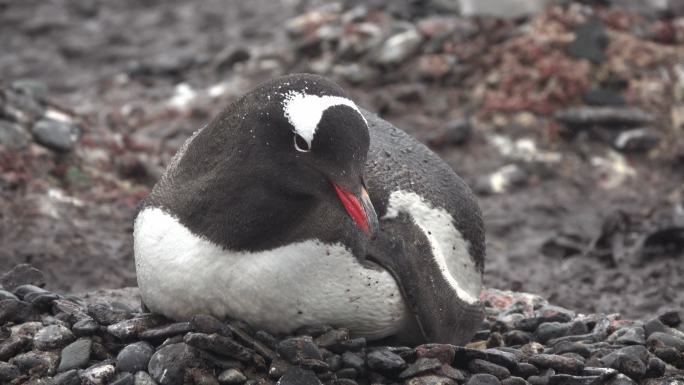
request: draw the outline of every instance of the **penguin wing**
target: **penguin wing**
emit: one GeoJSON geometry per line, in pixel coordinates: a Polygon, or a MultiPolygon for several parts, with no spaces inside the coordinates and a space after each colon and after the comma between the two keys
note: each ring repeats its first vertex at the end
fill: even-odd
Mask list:
{"type": "Polygon", "coordinates": [[[368,251],[368,258],[378,263],[391,272],[401,289],[407,304],[415,317],[417,330],[407,330],[403,338],[461,345],[467,343],[478,329],[484,316],[479,298],[485,254],[484,229],[480,211],[472,192],[462,179],[444,162],[424,145],[376,115],[363,110],[368,123],[371,141],[366,168],[366,181],[370,197],[380,219],[381,228],[377,237],[372,241],[368,251]]]}

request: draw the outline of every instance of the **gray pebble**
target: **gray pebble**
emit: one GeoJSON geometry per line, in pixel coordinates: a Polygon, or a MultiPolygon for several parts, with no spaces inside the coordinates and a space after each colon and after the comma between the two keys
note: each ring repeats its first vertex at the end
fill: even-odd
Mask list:
{"type": "Polygon", "coordinates": [[[4,383],[8,383],[12,381],[16,378],[20,376],[21,372],[17,366],[4,362],[0,361],[0,382],[4,383]]]}
{"type": "Polygon", "coordinates": [[[145,371],[140,371],[135,374],[135,376],[134,381],[135,385],[157,385],[157,384],[151,376],[145,371]]]}
{"type": "Polygon", "coordinates": [[[496,377],[490,374],[475,374],[467,381],[466,385],[500,385],[501,381],[496,377]]]}
{"type": "Polygon", "coordinates": [[[61,325],[49,325],[38,331],[34,337],[33,343],[35,348],[39,350],[49,350],[61,348],[70,343],[76,339],[75,335],[66,327],[61,325]]]}
{"type": "Polygon", "coordinates": [[[678,337],[667,333],[656,332],[651,334],[648,338],[647,342],[650,344],[655,344],[659,343],[667,346],[672,347],[680,351],[684,351],[684,339],[678,337]]]}
{"type": "Polygon", "coordinates": [[[226,385],[240,385],[244,383],[247,379],[242,372],[236,369],[227,369],[220,373],[218,377],[219,383],[226,385]]]}
{"type": "Polygon", "coordinates": [[[405,382],[406,385],[456,385],[457,383],[453,379],[446,377],[434,375],[426,375],[412,378],[405,382]]]}
{"type": "Polygon", "coordinates": [[[474,359],[468,363],[468,369],[473,373],[483,373],[490,374],[502,380],[511,376],[509,370],[504,367],[495,364],[484,360],[478,359],[474,359]]]}
{"type": "Polygon", "coordinates": [[[182,383],[187,369],[201,366],[200,353],[197,349],[185,343],[177,343],[168,345],[159,349],[152,356],[148,365],[148,371],[154,380],[163,385],[170,385],[182,383]]]}
{"type": "Polygon", "coordinates": [[[398,355],[386,349],[379,349],[369,352],[366,356],[366,362],[369,368],[369,369],[382,372],[397,371],[404,369],[406,366],[406,362],[398,355]]]}
{"type": "Polygon", "coordinates": [[[82,368],[86,367],[90,359],[92,344],[92,340],[88,338],[81,338],[68,345],[62,349],[60,363],[58,368],[58,372],[62,372],[74,369],[82,368]]]}
{"type": "Polygon", "coordinates": [[[72,151],[78,139],[79,128],[74,123],[49,119],[42,119],[35,123],[32,128],[32,132],[36,142],[54,151],[63,153],[72,151]]]}
{"type": "Polygon", "coordinates": [[[46,283],[44,274],[39,270],[27,264],[19,264],[4,274],[0,278],[0,284],[4,289],[12,292],[19,286],[29,284],[41,287],[45,286],[46,283]]]}
{"type": "Polygon", "coordinates": [[[300,336],[296,337],[292,337],[281,341],[277,346],[277,353],[290,362],[296,364],[302,360],[308,358],[321,360],[323,359],[317,345],[315,344],[310,336],[300,336]]]}
{"type": "Polygon", "coordinates": [[[291,367],[284,373],[282,377],[278,380],[277,385],[321,385],[320,381],[312,371],[306,370],[296,367],[291,367]]]}
{"type": "Polygon", "coordinates": [[[79,370],[73,369],[65,372],[60,373],[53,377],[54,385],[83,385],[79,374],[79,370]]]}
{"type": "Polygon", "coordinates": [[[399,379],[404,379],[412,377],[432,371],[441,367],[442,363],[439,359],[433,358],[422,357],[417,359],[414,363],[410,364],[406,369],[399,374],[399,379]]]}
{"type": "Polygon", "coordinates": [[[122,348],[117,356],[117,362],[116,367],[119,372],[129,372],[134,373],[141,370],[145,370],[148,366],[150,359],[154,353],[154,349],[148,342],[140,342],[130,344],[122,348]]]}

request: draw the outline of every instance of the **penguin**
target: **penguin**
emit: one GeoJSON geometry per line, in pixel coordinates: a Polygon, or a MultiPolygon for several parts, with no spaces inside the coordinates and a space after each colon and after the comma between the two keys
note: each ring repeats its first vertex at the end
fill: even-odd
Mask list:
{"type": "Polygon", "coordinates": [[[150,311],[177,320],[187,320],[197,313],[242,320],[254,327],[274,333],[290,333],[304,326],[325,325],[348,328],[352,335],[369,339],[396,338],[406,341],[467,344],[484,319],[480,295],[485,253],[483,221],[475,197],[464,181],[434,153],[412,137],[370,112],[358,107],[340,86],[321,76],[295,73],[263,83],[227,107],[183,144],[141,205],[134,222],[134,250],[137,279],[143,303],[150,311]]]}

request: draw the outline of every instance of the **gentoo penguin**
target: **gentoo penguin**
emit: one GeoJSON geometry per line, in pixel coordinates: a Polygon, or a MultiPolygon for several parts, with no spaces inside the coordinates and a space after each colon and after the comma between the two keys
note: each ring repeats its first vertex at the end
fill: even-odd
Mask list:
{"type": "Polygon", "coordinates": [[[244,320],[254,327],[277,333],[291,332],[302,326],[322,324],[348,328],[354,335],[374,339],[395,335],[406,340],[466,344],[480,325],[483,315],[479,298],[485,251],[483,225],[479,209],[470,188],[430,150],[394,126],[357,106],[338,85],[322,77],[303,73],[274,79],[249,92],[188,138],[142,205],[135,221],[134,246],[137,277],[143,302],[152,311],[180,321],[201,313],[244,320]]]}

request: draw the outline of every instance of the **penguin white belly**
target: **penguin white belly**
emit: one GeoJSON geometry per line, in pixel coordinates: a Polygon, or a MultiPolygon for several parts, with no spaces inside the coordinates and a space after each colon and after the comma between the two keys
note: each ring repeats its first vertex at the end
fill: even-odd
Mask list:
{"type": "Polygon", "coordinates": [[[340,244],[326,244],[313,240],[305,241],[262,252],[232,252],[192,233],[172,216],[157,208],[147,208],[140,212],[135,222],[134,248],[138,282],[144,302],[153,311],[175,319],[189,319],[193,314],[208,313],[218,317],[234,317],[245,321],[255,327],[273,332],[289,332],[306,325],[323,324],[349,328],[354,335],[370,338],[380,338],[394,334],[404,327],[409,315],[396,281],[387,270],[367,267],[359,263],[349,250],[340,244]]]}

